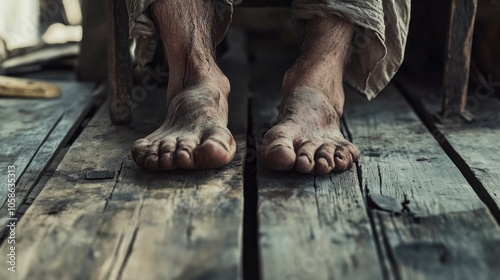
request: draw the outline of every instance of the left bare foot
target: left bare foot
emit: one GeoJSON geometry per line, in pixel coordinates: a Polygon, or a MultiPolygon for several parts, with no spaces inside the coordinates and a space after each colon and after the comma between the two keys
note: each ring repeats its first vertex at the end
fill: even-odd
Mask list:
{"type": "Polygon", "coordinates": [[[307,21],[305,27],[305,36],[302,52],[294,65],[285,76],[283,84],[283,95],[277,124],[265,135],[261,149],[261,156],[264,163],[267,167],[277,170],[295,170],[302,173],[328,174],[332,171],[342,171],[348,169],[358,160],[359,152],[357,148],[343,137],[340,131],[340,119],[343,113],[344,99],[344,93],[342,80],[345,61],[354,30],[354,25],[338,17],[320,18],[307,21]]]}
{"type": "Polygon", "coordinates": [[[279,170],[290,170],[294,168],[297,172],[308,173],[327,174],[333,171],[342,171],[351,167],[358,160],[359,152],[355,146],[344,138],[340,131],[340,121],[341,113],[336,111],[324,94],[311,88],[304,87],[296,89],[282,101],[278,123],[265,135],[261,151],[263,161],[269,168],[279,170]]]}

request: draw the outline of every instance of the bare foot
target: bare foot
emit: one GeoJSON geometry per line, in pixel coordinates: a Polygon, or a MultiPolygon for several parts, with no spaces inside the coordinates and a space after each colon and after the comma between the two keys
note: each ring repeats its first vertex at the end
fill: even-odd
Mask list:
{"type": "Polygon", "coordinates": [[[339,17],[318,18],[305,21],[304,36],[304,41],[301,54],[290,70],[286,73],[283,83],[283,95],[277,124],[265,135],[261,149],[262,160],[267,167],[277,170],[295,170],[302,173],[328,174],[332,171],[342,171],[348,169],[357,161],[359,154],[358,149],[344,138],[340,131],[340,119],[343,113],[344,99],[344,93],[342,80],[345,62],[354,31],[354,25],[339,17]]]}
{"type": "Polygon", "coordinates": [[[233,137],[227,128],[227,117],[228,113],[227,94],[223,92],[216,86],[207,83],[189,87],[178,94],[169,102],[166,120],[160,128],[151,134],[135,142],[132,149],[132,157],[139,166],[153,170],[172,170],[178,168],[188,169],[207,168],[217,168],[227,164],[233,159],[236,147],[233,137]]]}
{"type": "Polygon", "coordinates": [[[194,1],[171,0],[167,1],[156,1],[152,6],[153,14],[164,46],[169,68],[169,78],[167,92],[167,116],[162,126],[151,134],[135,142],[132,149],[132,157],[139,166],[153,170],[172,170],[178,168],[188,169],[207,168],[217,168],[229,163],[234,157],[236,146],[233,137],[227,128],[228,118],[228,97],[230,89],[229,82],[215,62],[213,37],[214,1],[194,1]],[[185,14],[186,9],[191,12],[185,14]]]}
{"type": "Polygon", "coordinates": [[[332,171],[342,171],[348,169],[357,161],[359,154],[358,149],[344,138],[340,131],[340,119],[341,113],[337,111],[324,94],[314,89],[306,87],[301,87],[294,90],[282,101],[278,123],[265,135],[261,152],[262,158],[267,167],[277,170],[289,170],[294,169],[299,172],[306,173],[328,174],[332,171]]]}

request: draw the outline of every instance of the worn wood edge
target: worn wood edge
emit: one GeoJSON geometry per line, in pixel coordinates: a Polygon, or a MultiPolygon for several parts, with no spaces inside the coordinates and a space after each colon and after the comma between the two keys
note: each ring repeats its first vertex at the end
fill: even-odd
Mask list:
{"type": "MultiPolygon", "coordinates": [[[[41,118],[44,118],[42,124],[45,128],[41,131],[44,135],[40,135],[39,140],[36,144],[36,147],[27,147],[32,151],[23,151],[23,154],[32,153],[30,157],[20,161],[12,158],[10,162],[5,162],[1,165],[16,165],[16,184],[18,184],[31,163],[32,164],[36,154],[41,151],[44,151],[43,145],[54,131],[58,131],[57,127],[61,125],[60,122],[64,120],[66,115],[72,116],[79,113],[78,105],[83,104],[96,96],[90,84],[86,83],[62,82],[56,82],[61,89],[69,91],[62,99],[40,101],[21,99],[10,99],[5,102],[9,105],[17,107],[9,107],[9,109],[18,109],[18,114],[24,110],[31,111],[36,116],[41,113],[41,118]],[[61,106],[67,106],[63,103],[69,103],[69,108],[61,108],[61,106]],[[76,99],[69,94],[78,94],[76,99]],[[85,96],[81,91],[89,93],[85,96]],[[72,90],[77,90],[80,92],[74,93],[72,90]]],[[[19,130],[21,134],[15,137],[21,141],[26,135],[30,136],[31,127],[30,130],[19,130]]],[[[7,188],[0,190],[0,195],[1,203],[3,206],[7,193],[7,188]]],[[[33,129],[39,129],[39,126],[32,126],[33,129]]],[[[25,126],[22,122],[18,125],[25,126]]],[[[37,118],[32,121],[36,122],[37,118]]],[[[17,135],[15,131],[13,135],[17,135]]],[[[19,116],[22,120],[22,115],[19,116]]],[[[27,145],[27,143],[22,144],[27,145]]]]}
{"type": "MultiPolygon", "coordinates": [[[[431,97],[433,90],[428,88],[423,92],[417,92],[410,86],[415,82],[406,77],[399,76],[396,80],[398,87],[409,101],[417,113],[436,140],[450,157],[474,190],[489,209],[500,225],[500,197],[497,190],[491,186],[484,185],[481,174],[469,163],[468,164],[458,150],[457,151],[447,137],[448,132],[445,130],[460,130],[462,123],[445,123],[441,125],[437,125],[433,116],[436,107],[431,104],[436,99],[431,97]],[[428,98],[431,99],[428,101],[422,101],[428,98]]],[[[488,103],[490,111],[495,106],[500,107],[500,102],[493,100],[488,103]]],[[[482,118],[478,118],[478,121],[472,124],[474,126],[482,123],[482,118]]]]}
{"type": "Polygon", "coordinates": [[[11,215],[11,211],[18,212],[24,201],[57,154],[60,149],[65,146],[69,139],[70,139],[81,124],[84,118],[94,105],[94,100],[99,92],[93,90],[88,99],[82,102],[83,107],[75,105],[73,109],[63,113],[58,121],[49,133],[24,171],[16,184],[16,202],[13,210],[6,202],[0,208],[0,237],[7,229],[4,225],[8,224],[8,219],[11,215]]]}
{"type": "MultiPolygon", "coordinates": [[[[397,279],[412,278],[416,275],[435,275],[428,272],[432,260],[453,267],[443,268],[434,273],[443,279],[451,276],[446,272],[455,273],[467,270],[467,264],[462,264],[452,255],[458,252],[465,253],[465,257],[476,256],[484,264],[491,264],[492,256],[498,253],[476,253],[477,250],[481,251],[482,245],[479,241],[473,245],[477,247],[466,247],[463,242],[457,242],[458,238],[467,238],[468,234],[464,229],[473,230],[485,242],[495,244],[500,241],[500,230],[486,206],[476,197],[476,202],[462,212],[452,211],[436,215],[425,215],[422,208],[412,208],[416,205],[410,204],[413,194],[413,189],[410,196],[404,196],[404,201],[399,205],[391,196],[373,195],[374,186],[366,181],[372,171],[366,170],[368,165],[366,159],[372,157],[380,157],[376,150],[364,150],[361,145],[362,157],[360,161],[360,176],[367,191],[370,214],[374,222],[373,226],[384,266],[384,270],[390,272],[389,277],[397,279]],[[451,232],[445,232],[449,229],[439,225],[453,226],[462,231],[457,235],[451,237],[451,232]],[[432,241],[428,242],[433,238],[442,239],[441,243],[432,241]],[[399,250],[400,245],[408,246],[407,250],[399,250]],[[417,254],[424,254],[428,257],[419,258],[417,254]],[[445,248],[444,254],[440,254],[441,248],[445,248]],[[439,236],[450,236],[448,240],[439,236]],[[421,266],[425,270],[414,270],[421,266]],[[467,249],[476,250],[469,254],[467,249]],[[482,221],[479,227],[476,219],[482,221]],[[457,217],[450,223],[451,217],[457,217]],[[401,239],[404,234],[407,238],[401,239]],[[439,228],[440,234],[436,233],[439,228]],[[408,254],[412,256],[408,259],[408,254]]],[[[398,125],[389,124],[397,133],[393,135],[382,129],[382,138],[392,137],[397,140],[398,134],[398,125]]],[[[347,122],[352,121],[353,117],[349,107],[355,105],[346,105],[347,122]]],[[[359,144],[360,135],[356,135],[356,131],[351,131],[355,144],[359,144]]],[[[373,112],[367,111],[365,118],[373,118],[373,112]]],[[[475,274],[468,274],[472,276],[483,271],[478,268],[472,270],[475,274]]],[[[384,107],[395,108],[400,108],[401,106],[385,104],[384,107]]],[[[490,265],[489,272],[493,274],[496,268],[490,265]]],[[[365,110],[359,104],[355,107],[360,110],[365,110]]],[[[414,121],[418,121],[417,116],[410,118],[414,121]]],[[[405,115],[397,116],[405,121],[405,115]]],[[[427,138],[433,139],[429,132],[427,138]]],[[[455,173],[460,177],[458,169],[455,173]]],[[[376,123],[370,125],[376,125],[378,121],[372,120],[376,123]]],[[[377,179],[382,183],[383,178],[377,179]]],[[[476,196],[473,191],[468,192],[476,196]]],[[[384,99],[383,95],[378,99],[384,99]]],[[[406,135],[406,131],[401,135],[406,135]]]]}

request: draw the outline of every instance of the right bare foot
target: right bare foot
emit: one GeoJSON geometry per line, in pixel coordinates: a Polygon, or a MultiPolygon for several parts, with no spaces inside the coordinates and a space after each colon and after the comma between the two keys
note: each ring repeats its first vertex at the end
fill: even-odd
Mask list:
{"type": "Polygon", "coordinates": [[[164,46],[169,68],[169,77],[167,93],[167,116],[162,126],[151,134],[135,142],[132,149],[132,157],[139,166],[153,170],[172,170],[178,168],[188,169],[209,168],[217,168],[227,164],[233,159],[236,147],[233,137],[227,128],[228,118],[228,97],[230,89],[229,82],[215,62],[213,36],[214,0],[201,1],[168,0],[170,1],[156,1],[152,6],[153,14],[164,46]],[[185,14],[186,9],[191,12],[185,14]]]}
{"type": "Polygon", "coordinates": [[[234,157],[236,146],[234,139],[227,127],[228,111],[227,95],[230,88],[217,86],[213,83],[201,83],[197,85],[188,87],[184,89],[169,101],[166,120],[160,128],[151,134],[135,142],[132,149],[132,157],[139,166],[153,170],[172,170],[178,168],[188,169],[207,168],[217,168],[228,164],[234,157]]]}

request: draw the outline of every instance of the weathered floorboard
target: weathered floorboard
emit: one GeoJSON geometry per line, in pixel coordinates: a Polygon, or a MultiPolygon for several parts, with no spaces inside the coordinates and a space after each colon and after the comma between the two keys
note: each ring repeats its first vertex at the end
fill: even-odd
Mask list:
{"type": "MultiPolygon", "coordinates": [[[[371,232],[369,220],[355,168],[343,173],[326,176],[303,175],[294,173],[273,172],[259,166],[257,179],[258,189],[258,204],[259,238],[262,272],[263,279],[382,279],[382,273],[377,257],[374,239],[371,232]]],[[[280,53],[257,54],[257,60],[253,78],[253,87],[254,93],[252,113],[254,129],[254,135],[261,139],[265,131],[276,118],[281,89],[281,78],[291,57],[280,53]]]]}
{"type": "Polygon", "coordinates": [[[370,204],[370,211],[381,251],[382,262],[393,279],[495,279],[500,272],[500,268],[496,263],[500,255],[500,229],[488,210],[454,164],[415,114],[400,92],[391,84],[376,100],[369,102],[351,90],[347,92],[348,100],[345,110],[348,127],[354,143],[358,145],[362,153],[359,166],[363,189],[367,192],[370,204]]]}
{"type": "MultiPolygon", "coordinates": [[[[133,142],[156,128],[161,117],[158,113],[164,111],[164,88],[149,93],[147,99],[139,101],[134,120],[130,126],[112,126],[109,119],[107,108],[102,108],[72,146],[50,180],[18,224],[16,246],[19,263],[17,274],[21,280],[34,277],[41,279],[241,279],[241,271],[243,200],[243,180],[246,139],[245,138],[247,90],[242,83],[236,83],[233,89],[232,107],[241,109],[230,113],[230,125],[237,143],[237,152],[233,162],[221,169],[192,171],[150,172],[137,167],[131,158],[129,151],[133,142]],[[89,180],[89,171],[104,171],[112,176],[107,179],[89,180]]],[[[0,270],[0,279],[6,279],[11,274],[6,270],[0,270]]],[[[232,60],[231,55],[245,55],[236,48],[226,59],[232,60]]],[[[1,249],[2,254],[7,252],[9,245],[4,243],[1,249]]],[[[234,74],[246,75],[235,68],[231,68],[234,74]]]]}
{"type": "MultiPolygon", "coordinates": [[[[90,109],[93,103],[93,97],[96,92],[92,84],[72,82],[53,82],[61,88],[62,97],[54,100],[28,99],[2,99],[0,103],[0,120],[0,144],[1,148],[0,153],[0,169],[5,171],[0,174],[1,182],[7,182],[7,166],[16,166],[16,212],[58,150],[68,139],[79,125],[84,116],[90,109]]],[[[10,217],[6,202],[7,194],[7,188],[0,188],[0,224],[3,232],[6,219],[10,217]]]]}
{"type": "MultiPolygon", "coordinates": [[[[500,221],[500,146],[498,142],[500,138],[500,102],[496,97],[481,86],[476,87],[467,98],[467,110],[475,116],[475,121],[471,123],[456,122],[454,123],[448,122],[443,123],[437,122],[432,117],[439,109],[436,102],[440,93],[440,88],[432,84],[424,85],[408,79],[400,79],[400,85],[404,88],[405,92],[415,105],[417,109],[440,143],[459,168],[482,199],[486,203],[497,220],[500,221]]],[[[498,89],[499,83],[489,80],[490,86],[498,89]]]]}

